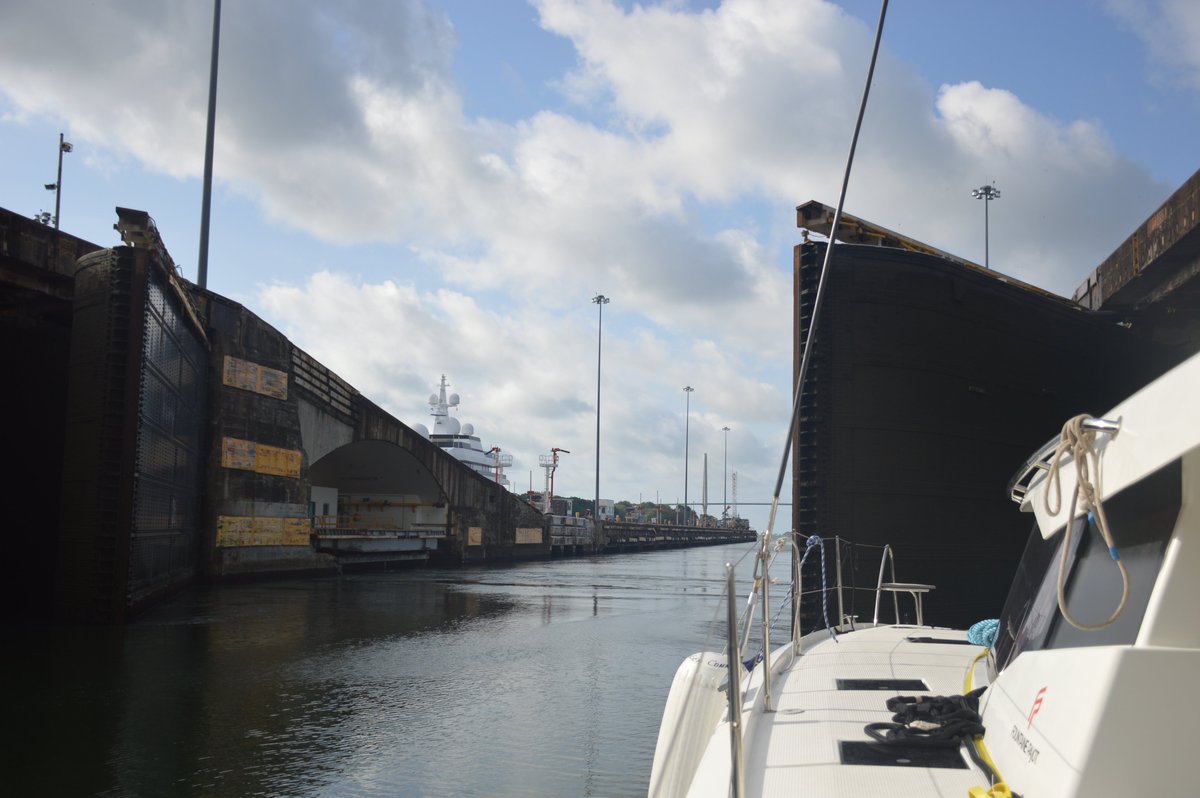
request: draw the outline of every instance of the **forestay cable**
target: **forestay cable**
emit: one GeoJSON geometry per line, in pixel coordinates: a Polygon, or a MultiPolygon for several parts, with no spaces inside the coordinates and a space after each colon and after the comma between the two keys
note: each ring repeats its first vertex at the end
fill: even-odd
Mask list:
{"type": "Polygon", "coordinates": [[[854,157],[876,65],[889,0],[882,0],[881,8],[869,66],[854,131],[848,153],[844,175],[820,274],[807,334],[805,338],[802,358],[794,389],[794,401],[777,480],[771,504],[766,533],[768,540],[772,535],[790,453],[792,438],[796,430],[804,384],[812,353],[824,293],[853,163],[854,157]]]}

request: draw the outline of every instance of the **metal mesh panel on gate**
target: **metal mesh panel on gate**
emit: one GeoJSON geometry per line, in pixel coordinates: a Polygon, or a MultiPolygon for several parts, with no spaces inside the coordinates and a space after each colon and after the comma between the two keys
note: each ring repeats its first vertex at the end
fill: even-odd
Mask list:
{"type": "Polygon", "coordinates": [[[145,304],[142,371],[140,375],[137,444],[137,470],[130,549],[129,598],[131,602],[194,571],[196,562],[197,511],[202,463],[201,442],[204,419],[204,385],[199,376],[205,372],[206,352],[197,334],[184,320],[174,304],[180,300],[166,289],[163,274],[151,271],[145,304]]]}

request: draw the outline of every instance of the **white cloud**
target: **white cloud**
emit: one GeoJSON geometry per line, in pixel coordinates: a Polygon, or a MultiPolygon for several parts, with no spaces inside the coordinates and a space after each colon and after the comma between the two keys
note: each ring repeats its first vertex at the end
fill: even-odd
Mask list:
{"type": "Polygon", "coordinates": [[[1176,74],[1184,81],[1196,88],[1200,88],[1200,5],[1192,0],[1109,0],[1106,4],[1110,12],[1140,36],[1147,45],[1147,53],[1152,60],[1176,74]]]}
{"type": "MultiPolygon", "coordinates": [[[[788,209],[809,199],[834,203],[872,39],[866,25],[823,0],[728,0],[713,10],[690,12],[680,3],[624,8],[609,0],[537,0],[543,28],[569,41],[579,58],[571,74],[554,76],[577,111],[541,111],[513,124],[470,117],[453,76],[455,33],[447,19],[416,2],[261,2],[224,8],[217,150],[217,180],[255,201],[265,216],[317,239],[345,244],[348,265],[373,242],[393,245],[393,280],[295,262],[288,282],[264,286],[252,307],[402,420],[424,421],[424,399],[446,371],[464,396],[464,417],[528,464],[553,444],[590,453],[594,431],[594,317],[586,299],[599,290],[614,298],[605,316],[606,449],[614,496],[627,495],[681,470],[683,384],[695,384],[691,441],[714,457],[729,423],[731,468],[743,472],[743,497],[768,498],[790,404],[791,244],[798,238],[788,209]]],[[[992,262],[1013,276],[1066,293],[1167,194],[1144,169],[1121,156],[1094,120],[1059,120],[1002,88],[967,81],[935,88],[884,50],[873,91],[846,210],[951,252],[982,261],[982,219],[969,189],[995,179],[1004,197],[991,208],[992,262]]],[[[5,120],[57,116],[113,170],[130,161],[178,179],[201,172],[211,18],[205,4],[103,1],[84,4],[10,3],[0,12],[0,88],[13,110],[5,120]]],[[[1161,2],[1155,13],[1181,42],[1197,40],[1195,5],[1161,2]]],[[[592,469],[578,453],[562,477],[586,496],[592,469]]],[[[1196,51],[1169,41],[1161,49],[1186,66],[1196,51]]]]}
{"type": "MultiPolygon", "coordinates": [[[[486,446],[499,445],[518,461],[510,477],[518,487],[526,486],[532,469],[535,486],[542,484],[537,458],[555,445],[571,452],[556,478],[565,492],[589,497],[593,492],[595,445],[596,314],[589,312],[550,312],[536,304],[499,313],[484,309],[469,295],[452,291],[423,292],[394,282],[368,283],[322,271],[300,286],[264,285],[255,306],[300,346],[336,371],[364,394],[407,423],[429,423],[425,401],[443,372],[463,399],[460,418],[473,423],[486,446]]],[[[664,502],[681,495],[684,430],[684,383],[695,385],[689,434],[693,455],[691,489],[699,498],[701,454],[710,454],[710,497],[719,496],[718,472],[711,468],[723,445],[720,427],[729,424],[736,429],[729,442],[733,468],[757,479],[776,462],[775,440],[764,447],[757,436],[776,423],[771,417],[790,400],[772,385],[749,374],[740,358],[712,339],[681,343],[638,321],[623,309],[607,305],[604,330],[602,475],[605,495],[627,498],[660,489],[664,502]]]]}
{"type": "MultiPolygon", "coordinates": [[[[622,11],[607,0],[541,0],[542,24],[571,38],[582,58],[580,82],[589,91],[579,99],[596,102],[602,87],[630,130],[647,131],[645,144],[664,186],[675,186],[683,198],[724,200],[750,195],[793,206],[811,198],[834,204],[869,51],[870,34],[861,23],[821,1],[728,0],[715,11],[690,14],[669,6],[622,11]]],[[[982,260],[982,248],[969,189],[995,178],[1006,192],[998,215],[998,255],[1014,276],[1065,294],[1129,232],[1121,226],[1131,205],[1148,210],[1166,193],[1144,170],[1120,156],[1097,125],[1085,120],[1061,122],[1024,104],[1012,93],[971,82],[943,87],[936,96],[909,67],[884,54],[877,74],[846,210],[942,248],[982,260]],[[1086,211],[1080,212],[1080,192],[1088,192],[1086,211]]]]}

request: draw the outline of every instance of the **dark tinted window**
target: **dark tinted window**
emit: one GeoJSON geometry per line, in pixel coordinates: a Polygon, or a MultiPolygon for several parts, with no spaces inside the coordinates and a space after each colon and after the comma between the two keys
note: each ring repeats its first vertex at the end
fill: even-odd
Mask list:
{"type": "MultiPolygon", "coordinates": [[[[1129,575],[1129,597],[1125,611],[1109,628],[1093,631],[1078,630],[1065,621],[1057,607],[1057,584],[1064,534],[1060,533],[1045,541],[1035,525],[1001,616],[1001,629],[997,641],[997,661],[1002,669],[1025,649],[1060,648],[1094,645],[1132,644],[1136,639],[1161,563],[1178,515],[1181,499],[1181,464],[1176,460],[1104,503],[1113,537],[1129,575]]],[[[1093,522],[1082,518],[1075,523],[1067,559],[1067,578],[1064,591],[1069,612],[1082,624],[1097,624],[1108,618],[1120,603],[1122,588],[1121,576],[1093,522]]]]}

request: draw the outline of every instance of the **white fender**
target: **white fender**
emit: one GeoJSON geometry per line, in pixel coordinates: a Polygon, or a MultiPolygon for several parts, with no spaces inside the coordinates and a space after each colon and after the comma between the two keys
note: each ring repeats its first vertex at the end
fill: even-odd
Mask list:
{"type": "Polygon", "coordinates": [[[652,798],[679,798],[686,794],[702,756],[728,707],[727,691],[721,689],[728,677],[727,657],[725,653],[701,652],[689,656],[677,669],[664,709],[651,774],[648,795],[652,798]]]}

